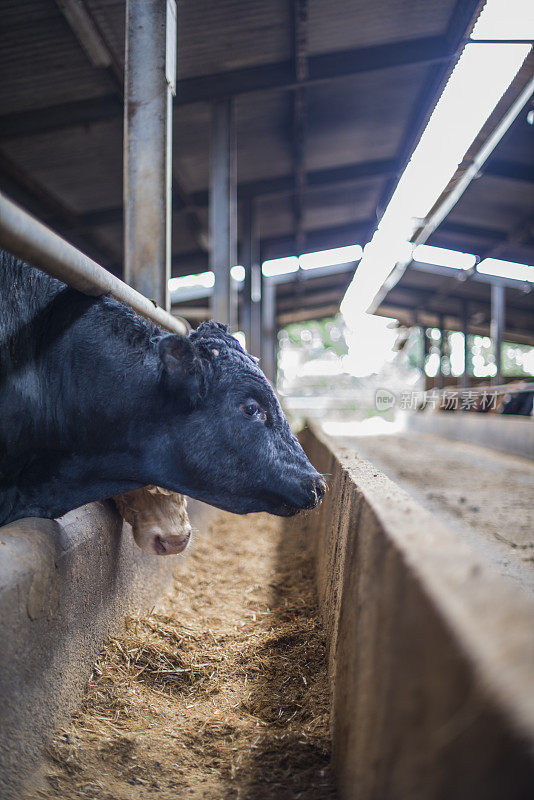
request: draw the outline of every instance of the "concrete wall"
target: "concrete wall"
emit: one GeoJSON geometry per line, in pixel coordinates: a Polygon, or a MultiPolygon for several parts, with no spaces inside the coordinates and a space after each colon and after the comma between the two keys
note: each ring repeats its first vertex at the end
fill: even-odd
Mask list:
{"type": "Polygon", "coordinates": [[[412,413],[406,417],[407,428],[448,438],[493,448],[502,452],[534,459],[534,418],[521,416],[454,412],[429,412],[412,413]]]}
{"type": "Polygon", "coordinates": [[[333,705],[332,722],[335,764],[340,800],[510,800],[534,797],[534,602],[517,587],[492,571],[465,543],[367,462],[318,433],[306,429],[300,438],[315,467],[330,475],[330,489],[319,510],[297,518],[289,524],[306,525],[316,550],[318,595],[329,639],[329,664],[333,705]]]}
{"type": "Polygon", "coordinates": [[[20,800],[24,785],[33,783],[47,738],[66,715],[78,705],[95,659],[106,635],[121,627],[126,613],[133,608],[146,608],[154,602],[170,580],[177,565],[176,559],[151,556],[141,551],[134,543],[129,526],[122,521],[111,502],[88,505],[67,514],[58,522],[40,519],[24,519],[0,528],[0,613],[2,632],[0,656],[0,797],[4,800],[20,800]]]}

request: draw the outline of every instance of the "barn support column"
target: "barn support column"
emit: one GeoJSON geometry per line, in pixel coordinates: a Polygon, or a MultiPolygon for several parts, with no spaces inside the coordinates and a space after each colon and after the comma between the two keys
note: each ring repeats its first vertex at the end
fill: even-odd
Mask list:
{"type": "Polygon", "coordinates": [[[243,310],[240,326],[245,332],[248,351],[257,357],[261,357],[261,273],[259,251],[258,220],[254,200],[250,199],[244,204],[242,219],[243,223],[242,256],[242,262],[245,269],[245,280],[243,290],[243,310]]]}
{"type": "Polygon", "coordinates": [[[250,352],[257,357],[261,357],[262,337],[262,289],[263,281],[261,269],[261,259],[259,255],[260,249],[258,245],[257,252],[257,259],[252,263],[251,270],[251,335],[250,352]]]}
{"type": "Polygon", "coordinates": [[[214,319],[229,325],[231,330],[235,331],[237,327],[237,291],[235,283],[231,278],[230,270],[237,262],[237,225],[235,135],[233,121],[233,104],[231,98],[213,103],[212,116],[210,194],[210,233],[211,265],[215,275],[215,283],[211,301],[211,311],[214,319]]]}
{"type": "Polygon", "coordinates": [[[239,328],[244,332],[246,340],[247,348],[250,353],[251,323],[251,269],[253,257],[252,254],[253,244],[252,240],[253,212],[253,200],[247,200],[243,205],[241,217],[241,225],[240,229],[241,245],[239,259],[245,271],[245,277],[243,286],[239,319],[239,328]]]}
{"type": "Polygon", "coordinates": [[[272,279],[266,278],[263,280],[262,295],[262,346],[261,365],[264,373],[274,386],[276,384],[277,368],[277,340],[276,317],[276,284],[272,279]]]}
{"type": "Polygon", "coordinates": [[[493,341],[496,369],[496,373],[493,379],[494,385],[500,385],[502,381],[502,343],[505,320],[505,286],[498,284],[492,284],[491,289],[491,336],[493,341]]]}
{"type": "Polygon", "coordinates": [[[468,340],[469,334],[469,323],[468,304],[465,300],[462,305],[462,329],[464,344],[464,367],[461,379],[461,388],[466,391],[469,387],[469,357],[470,353],[468,340]]]}
{"type": "Polygon", "coordinates": [[[438,389],[443,389],[444,385],[443,360],[445,353],[445,340],[446,332],[444,329],[444,317],[440,314],[439,321],[439,329],[440,333],[439,348],[439,363],[437,375],[437,381],[438,389]]]}
{"type": "Polygon", "coordinates": [[[426,381],[426,375],[425,370],[426,362],[429,351],[429,342],[428,338],[426,334],[426,328],[424,325],[420,325],[419,328],[421,335],[422,340],[421,347],[421,362],[420,367],[423,377],[426,381]]]}
{"type": "Polygon", "coordinates": [[[176,70],[176,0],[154,0],[148,3],[143,0],[127,0],[126,13],[125,111],[124,118],[124,180],[125,280],[137,290],[166,309],[170,308],[168,281],[170,277],[171,240],[172,113],[172,97],[175,90],[176,70]]]}

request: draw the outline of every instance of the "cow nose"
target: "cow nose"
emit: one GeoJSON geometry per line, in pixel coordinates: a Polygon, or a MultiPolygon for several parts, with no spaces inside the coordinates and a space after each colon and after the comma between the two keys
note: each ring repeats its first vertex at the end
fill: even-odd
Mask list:
{"type": "Polygon", "coordinates": [[[326,483],[322,477],[321,477],[316,480],[315,491],[318,502],[322,500],[326,492],[326,483]]]}
{"type": "Polygon", "coordinates": [[[326,491],[326,484],[324,480],[321,476],[312,479],[311,489],[312,495],[309,502],[305,507],[308,508],[315,508],[320,502],[324,496],[326,491]]]}

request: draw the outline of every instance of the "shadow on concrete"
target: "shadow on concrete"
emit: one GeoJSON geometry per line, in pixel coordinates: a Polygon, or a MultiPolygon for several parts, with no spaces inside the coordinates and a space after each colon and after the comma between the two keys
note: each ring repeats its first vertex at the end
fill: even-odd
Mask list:
{"type": "Polygon", "coordinates": [[[325,635],[320,623],[316,598],[313,559],[307,527],[307,515],[302,515],[297,519],[283,522],[272,584],[272,608],[274,615],[271,634],[258,651],[242,654],[243,669],[247,669],[249,660],[257,664],[260,655],[261,670],[250,683],[251,692],[243,706],[258,719],[257,734],[245,763],[245,770],[249,775],[247,785],[242,787],[237,797],[249,800],[305,800],[329,800],[336,797],[330,765],[329,697],[325,635]]]}

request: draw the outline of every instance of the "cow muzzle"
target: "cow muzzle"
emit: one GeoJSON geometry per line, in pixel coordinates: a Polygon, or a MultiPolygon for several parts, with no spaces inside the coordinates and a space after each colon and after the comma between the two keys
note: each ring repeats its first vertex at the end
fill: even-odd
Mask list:
{"type": "Polygon", "coordinates": [[[301,511],[314,509],[319,505],[326,492],[327,486],[322,476],[316,473],[311,477],[299,483],[297,487],[293,487],[287,494],[282,496],[282,502],[277,504],[277,508],[271,512],[282,516],[292,516],[301,511]]]}
{"type": "Polygon", "coordinates": [[[191,527],[187,526],[178,533],[171,533],[158,527],[145,529],[141,531],[134,529],[133,534],[137,545],[143,550],[152,554],[159,555],[171,555],[183,552],[189,544],[191,537],[191,527]]]}

